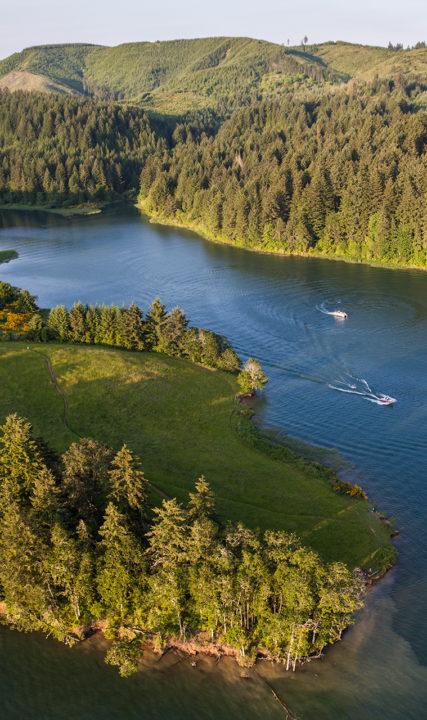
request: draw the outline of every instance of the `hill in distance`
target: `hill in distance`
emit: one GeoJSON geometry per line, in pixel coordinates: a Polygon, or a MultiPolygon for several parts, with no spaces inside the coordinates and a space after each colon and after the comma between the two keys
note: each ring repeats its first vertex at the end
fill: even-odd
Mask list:
{"type": "Polygon", "coordinates": [[[427,69],[427,49],[397,50],[339,42],[295,48],[254,39],[218,37],[202,39],[130,43],[112,47],[79,44],[42,46],[29,48],[0,61],[0,87],[4,88],[90,95],[107,99],[139,102],[147,108],[167,113],[180,113],[190,110],[216,106],[223,99],[240,100],[253,95],[279,95],[291,90],[328,87],[354,79],[371,80],[375,77],[392,78],[401,76],[425,78],[427,69]]]}

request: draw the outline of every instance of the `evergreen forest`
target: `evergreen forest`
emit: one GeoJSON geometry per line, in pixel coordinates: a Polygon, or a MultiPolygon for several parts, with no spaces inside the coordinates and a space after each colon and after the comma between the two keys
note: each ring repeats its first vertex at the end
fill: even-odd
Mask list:
{"type": "Polygon", "coordinates": [[[1,612],[8,623],[24,631],[39,630],[71,645],[96,627],[102,627],[111,644],[105,658],[126,676],[137,669],[144,641],[158,649],[192,640],[203,645],[227,646],[242,665],[252,664],[258,654],[283,662],[289,670],[310,656],[319,656],[327,645],[338,640],[361,604],[362,579],[340,562],[325,564],[313,550],[303,547],[294,534],[273,530],[258,533],[241,524],[219,523],[216,513],[214,496],[205,477],[198,478],[185,506],[168,497],[153,509],[150,500],[150,486],[139,460],[125,444],[117,452],[95,440],[84,437],[74,441],[60,457],[32,432],[29,422],[16,415],[9,415],[0,429],[0,562],[1,612]]]}

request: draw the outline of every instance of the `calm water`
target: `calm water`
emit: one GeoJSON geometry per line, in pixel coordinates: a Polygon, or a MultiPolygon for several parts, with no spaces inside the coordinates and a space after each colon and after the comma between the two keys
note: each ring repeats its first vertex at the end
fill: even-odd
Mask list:
{"type": "MultiPolygon", "coordinates": [[[[20,259],[0,267],[1,278],[37,293],[42,307],[80,299],[85,302],[128,303],[134,300],[145,307],[157,293],[167,305],[182,305],[194,323],[226,334],[243,356],[253,354],[263,361],[271,379],[258,411],[264,424],[282,428],[294,436],[325,446],[337,447],[349,464],[348,471],[367,489],[373,501],[396,519],[402,532],[399,542],[399,564],[372,593],[359,622],[323,661],[312,663],[294,675],[286,677],[280,669],[263,667],[262,672],[303,720],[349,719],[354,720],[427,718],[427,300],[427,274],[415,271],[395,271],[317,260],[265,256],[207,243],[193,234],[147,224],[135,210],[125,210],[101,216],[65,219],[40,213],[0,213],[0,249],[17,249],[20,259]],[[393,407],[383,407],[371,402],[380,391],[398,399],[393,407]],[[340,306],[350,312],[347,322],[338,322],[324,312],[340,306]]],[[[43,639],[3,630],[0,636],[0,701],[7,710],[1,717],[23,720],[111,719],[274,718],[284,714],[260,680],[241,681],[229,663],[215,668],[209,662],[193,673],[185,663],[170,669],[166,663],[124,682],[102,664],[101,650],[88,645],[71,650],[43,639]]]]}

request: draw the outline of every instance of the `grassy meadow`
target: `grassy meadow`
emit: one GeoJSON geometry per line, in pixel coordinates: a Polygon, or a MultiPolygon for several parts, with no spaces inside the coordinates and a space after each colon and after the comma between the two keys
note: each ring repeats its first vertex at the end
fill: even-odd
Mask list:
{"type": "Polygon", "coordinates": [[[211,371],[182,360],[155,353],[135,353],[104,348],[57,345],[31,345],[29,350],[24,343],[0,343],[0,420],[13,411],[31,420],[35,431],[58,451],[63,451],[78,436],[91,436],[118,449],[125,442],[140,455],[146,475],[153,485],[165,494],[183,500],[197,477],[204,474],[216,493],[218,509],[223,519],[240,520],[253,527],[285,529],[297,533],[305,543],[317,550],[325,560],[342,560],[352,565],[380,570],[389,544],[389,530],[369,509],[368,502],[334,493],[326,476],[316,468],[291,457],[280,457],[249,441],[248,420],[243,417],[244,409],[234,398],[237,388],[234,376],[218,371],[211,371]],[[45,357],[49,358],[58,386],[53,384],[45,357]]]}

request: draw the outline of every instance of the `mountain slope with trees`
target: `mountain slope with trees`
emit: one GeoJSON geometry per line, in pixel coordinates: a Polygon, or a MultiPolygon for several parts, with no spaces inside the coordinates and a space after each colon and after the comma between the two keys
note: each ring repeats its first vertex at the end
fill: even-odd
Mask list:
{"type": "Polygon", "coordinates": [[[315,255],[400,266],[426,267],[427,263],[427,88],[422,71],[427,51],[422,42],[415,49],[375,48],[338,43],[290,48],[248,39],[214,38],[204,40],[130,44],[109,49],[92,46],[54,46],[35,48],[1,62],[0,72],[49,72],[53,83],[67,81],[67,91],[94,93],[94,97],[0,91],[0,202],[57,206],[137,199],[144,210],[161,221],[190,226],[210,238],[262,251],[315,255]],[[134,95],[139,101],[125,100],[134,95]]]}
{"type": "Polygon", "coordinates": [[[178,114],[205,107],[216,108],[226,103],[228,107],[259,97],[281,96],[300,86],[307,92],[322,92],[334,85],[340,85],[350,80],[395,79],[400,78],[426,80],[427,50],[420,42],[415,48],[403,50],[400,46],[381,48],[340,42],[309,46],[305,39],[299,47],[282,45],[250,38],[215,37],[201,39],[130,43],[112,47],[79,44],[39,46],[26,49],[0,61],[0,87],[91,95],[110,100],[131,100],[151,109],[168,114],[178,114]]]}
{"type": "Polygon", "coordinates": [[[280,73],[287,77],[304,77],[320,83],[333,76],[318,60],[291,49],[264,41],[247,38],[216,37],[204,39],[130,43],[111,48],[85,45],[42,46],[28,49],[0,61],[0,83],[14,90],[22,73],[46,77],[46,90],[69,91],[109,99],[139,101],[145,106],[170,113],[177,113],[204,107],[216,107],[219,101],[226,98],[238,103],[258,93],[264,76],[280,73]]]}
{"type": "Polygon", "coordinates": [[[332,92],[312,103],[291,96],[277,101],[266,100],[238,110],[224,121],[217,132],[209,135],[197,132],[189,122],[177,125],[170,147],[159,155],[149,155],[142,171],[140,203],[145,210],[164,221],[190,226],[209,237],[253,249],[283,253],[324,255],[359,261],[427,267],[427,114],[418,101],[425,91],[416,81],[408,85],[377,80],[373,83],[357,85],[345,92],[332,92]]]}
{"type": "Polygon", "coordinates": [[[426,43],[421,41],[412,48],[404,49],[402,45],[393,46],[390,42],[389,47],[378,47],[342,42],[331,42],[308,47],[308,53],[318,57],[332,71],[342,74],[343,79],[372,80],[376,77],[383,79],[393,79],[413,77],[425,83],[427,72],[427,52],[426,43]]]}
{"type": "MultiPolygon", "coordinates": [[[[50,91],[53,84],[55,91],[63,92],[84,92],[84,86],[83,81],[86,56],[98,46],[83,44],[68,44],[66,45],[51,45],[32,47],[16,53],[0,61],[0,80],[8,79],[11,89],[16,87],[15,83],[23,73],[46,79],[45,91],[50,91]],[[10,74],[16,75],[10,78],[10,74]]],[[[3,84],[7,87],[7,81],[3,84]]]]}

